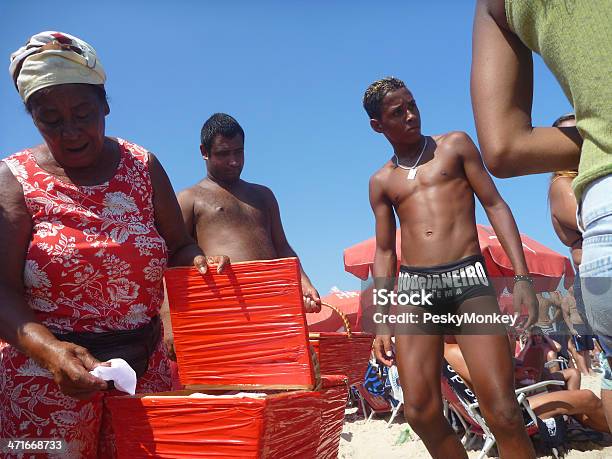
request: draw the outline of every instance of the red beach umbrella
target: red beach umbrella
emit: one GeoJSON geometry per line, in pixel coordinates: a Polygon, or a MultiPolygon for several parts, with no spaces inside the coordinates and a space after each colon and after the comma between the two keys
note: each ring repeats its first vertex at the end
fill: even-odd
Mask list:
{"type": "MultiPolygon", "coordinates": [[[[331,293],[321,298],[321,301],[336,307],[344,313],[347,317],[352,331],[360,331],[356,329],[357,315],[359,310],[360,300],[360,292],[356,291],[342,291],[338,289],[332,289],[331,293]]],[[[320,312],[306,314],[309,332],[335,332],[344,327],[343,321],[337,313],[331,309],[323,306],[320,312]]]]}

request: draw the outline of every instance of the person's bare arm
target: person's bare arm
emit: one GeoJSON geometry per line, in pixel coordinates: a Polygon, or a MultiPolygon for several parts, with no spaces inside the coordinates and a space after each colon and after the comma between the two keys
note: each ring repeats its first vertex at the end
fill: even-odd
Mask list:
{"type": "MultiPolygon", "coordinates": [[[[272,191],[266,187],[261,187],[265,197],[270,217],[272,238],[272,242],[279,257],[294,257],[299,258],[288,242],[283,227],[278,203],[272,191]]],[[[306,312],[318,312],[321,308],[321,302],[319,293],[313,285],[300,263],[301,280],[302,290],[306,312]]]]}
{"type": "Polygon", "coordinates": [[[572,179],[568,177],[557,177],[551,184],[549,190],[549,196],[551,217],[556,224],[554,227],[556,233],[562,243],[569,247],[573,248],[580,247],[582,240],[582,236],[578,228],[576,218],[577,202],[571,186],[572,179]]]}
{"type": "Polygon", "coordinates": [[[568,177],[557,177],[551,184],[549,190],[549,194],[551,215],[564,227],[574,231],[578,231],[576,218],[577,202],[571,185],[573,180],[568,177]]]}
{"type": "MultiPolygon", "coordinates": [[[[467,134],[460,132],[450,134],[446,141],[451,142],[453,147],[458,153],[462,159],[466,177],[475,194],[481,203],[494,230],[503,248],[508,256],[517,275],[525,275],[529,273],[523,250],[519,232],[511,210],[499,193],[491,177],[485,168],[477,148],[467,134]]],[[[529,317],[526,328],[536,324],[539,314],[538,301],[533,287],[529,282],[521,281],[514,284],[513,297],[515,310],[519,309],[521,304],[525,305],[529,313],[529,317]]]]}
{"type": "Polygon", "coordinates": [[[149,153],[149,169],[153,190],[153,203],[155,211],[155,225],[160,234],[167,244],[169,253],[168,266],[187,266],[194,265],[204,274],[207,270],[207,262],[218,264],[217,271],[221,272],[223,268],[229,261],[228,256],[219,256],[205,257],[202,251],[188,233],[184,223],[180,207],[169,179],[160,163],[154,155],[149,153]]]}
{"type": "Polygon", "coordinates": [[[569,330],[572,335],[576,335],[577,333],[571,320],[570,313],[570,303],[571,301],[567,296],[562,299],[561,304],[561,309],[564,320],[569,330]]]}
{"type": "Polygon", "coordinates": [[[194,205],[195,201],[194,192],[190,189],[186,189],[177,194],[177,200],[179,204],[181,211],[186,230],[193,240],[197,242],[197,234],[195,230],[195,226],[194,205]]]}
{"type": "MultiPolygon", "coordinates": [[[[374,285],[377,290],[385,289],[389,291],[393,290],[397,267],[396,240],[396,225],[395,216],[391,202],[385,194],[382,184],[383,180],[378,173],[370,178],[369,189],[369,196],[371,207],[375,217],[376,246],[372,272],[374,279],[374,285]]],[[[389,366],[393,364],[391,336],[391,330],[380,323],[377,330],[377,334],[374,344],[375,355],[378,360],[389,366]]],[[[388,308],[381,306],[376,306],[377,313],[388,314],[388,308]]]]}
{"type": "Polygon", "coordinates": [[[561,350],[561,348],[560,344],[553,340],[553,339],[546,335],[543,335],[543,338],[548,344],[553,351],[557,353],[561,350]]]}
{"type": "Polygon", "coordinates": [[[554,310],[553,317],[551,320],[551,322],[555,323],[561,320],[563,320],[563,315],[561,307],[555,303],[553,303],[554,310]]]}
{"type": "Polygon", "coordinates": [[[0,161],[0,256],[3,261],[0,265],[0,338],[12,345],[50,371],[63,393],[81,399],[87,399],[97,391],[106,389],[108,385],[101,379],[93,376],[88,372],[100,363],[84,348],[71,343],[59,341],[49,330],[36,319],[33,312],[24,299],[25,290],[23,280],[25,259],[32,232],[31,217],[28,212],[21,187],[6,165],[0,161]]]}
{"type": "Polygon", "coordinates": [[[490,171],[497,177],[508,177],[577,168],[582,140],[576,128],[533,127],[531,117],[533,90],[533,70],[532,53],[515,34],[500,25],[503,6],[503,0],[478,0],[474,19],[471,78],[471,96],[478,138],[485,162],[490,171]],[[496,13],[498,17],[494,17],[493,12],[502,2],[502,9],[496,13]]]}

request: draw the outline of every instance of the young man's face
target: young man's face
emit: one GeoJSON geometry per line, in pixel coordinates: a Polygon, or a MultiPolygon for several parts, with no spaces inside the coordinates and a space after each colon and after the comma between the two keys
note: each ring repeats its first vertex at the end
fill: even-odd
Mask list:
{"type": "Polygon", "coordinates": [[[208,172],[217,178],[225,182],[230,183],[238,181],[244,165],[244,141],[241,135],[238,134],[231,138],[225,137],[221,135],[217,135],[213,140],[210,151],[206,151],[203,147],[201,147],[203,155],[207,163],[208,172]]]}
{"type": "Polygon", "coordinates": [[[379,119],[371,119],[370,123],[373,129],[377,132],[384,134],[387,139],[393,144],[401,144],[414,143],[420,140],[421,136],[421,125],[420,114],[415,100],[410,92],[407,88],[403,88],[387,93],[383,100],[381,110],[381,114],[379,119]]]}

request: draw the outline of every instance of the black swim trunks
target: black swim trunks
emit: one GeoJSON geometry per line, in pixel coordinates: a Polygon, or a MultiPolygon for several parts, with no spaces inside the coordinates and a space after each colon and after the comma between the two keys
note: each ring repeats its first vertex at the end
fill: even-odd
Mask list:
{"type": "MultiPolygon", "coordinates": [[[[456,312],[458,307],[467,299],[483,296],[496,296],[487,272],[484,258],[480,255],[474,255],[460,260],[456,262],[428,267],[419,267],[401,266],[398,278],[398,294],[404,292],[419,292],[423,291],[427,294],[431,294],[430,301],[435,309],[443,309],[452,312],[456,312]]],[[[423,308],[428,308],[429,304],[423,304],[423,308]]]]}
{"type": "MultiPolygon", "coordinates": [[[[487,296],[495,298],[495,291],[487,272],[484,258],[480,255],[474,255],[452,263],[426,267],[419,267],[401,266],[397,285],[398,303],[402,304],[402,293],[404,299],[410,297],[410,306],[418,306],[409,310],[416,313],[418,317],[414,323],[419,331],[426,334],[455,334],[469,330],[475,330],[473,326],[466,328],[466,321],[459,323],[457,319],[465,315],[465,311],[459,311],[462,304],[468,299],[487,296]]],[[[497,333],[497,328],[477,326],[475,333],[497,333]]],[[[472,312],[479,314],[491,314],[492,310],[482,311],[472,305],[472,312]]],[[[409,327],[407,332],[411,333],[415,327],[409,327]]],[[[499,313],[496,302],[495,303],[495,312],[499,313]]]]}

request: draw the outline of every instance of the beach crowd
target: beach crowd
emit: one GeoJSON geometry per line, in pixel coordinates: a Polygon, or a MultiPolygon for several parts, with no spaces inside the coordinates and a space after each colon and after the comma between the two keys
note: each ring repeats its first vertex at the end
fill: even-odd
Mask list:
{"type": "MultiPolygon", "coordinates": [[[[499,314],[498,296],[492,286],[479,245],[475,216],[475,197],[480,201],[513,267],[512,298],[515,308],[528,311],[521,336],[509,335],[506,323],[492,323],[486,334],[479,332],[479,321],[459,323],[436,322],[424,330],[416,323],[378,324],[373,350],[380,365],[397,365],[404,395],[404,416],[434,458],[468,457],[464,447],[445,416],[440,383],[443,361],[451,365],[478,398],[481,413],[496,440],[500,458],[535,458],[535,454],[514,389],[524,380],[558,379],[563,389],[530,397],[530,405],[539,417],[573,416],[582,424],[603,433],[612,431],[612,288],[612,4],[608,1],[478,0],[474,18],[471,94],[480,150],[465,132],[423,135],[416,97],[400,78],[385,77],[368,85],[362,100],[372,130],[388,140],[394,154],[369,179],[369,198],[375,220],[376,248],[372,272],[376,289],[393,293],[417,288],[428,301],[404,305],[406,314],[445,316],[451,314],[499,314]],[[497,189],[490,173],[501,178],[550,172],[549,202],[554,231],[570,252],[576,274],[574,284],[565,293],[536,291],[512,212],[497,189]],[[574,111],[543,127],[532,126],[533,71],[532,53],[540,54],[571,102],[574,111]],[[602,372],[601,397],[580,389],[580,377],[595,370],[602,372]],[[462,277],[461,287],[437,296],[435,282],[462,277]],[[396,216],[399,221],[401,249],[396,253],[396,216]],[[415,281],[396,288],[398,277],[415,281]],[[592,362],[595,351],[602,361],[592,362]]],[[[220,273],[234,262],[297,257],[285,234],[276,197],[270,188],[242,180],[246,133],[235,118],[225,113],[211,114],[200,130],[200,152],[208,171],[200,182],[176,194],[160,161],[149,150],[125,139],[106,136],[105,119],[111,109],[106,97],[103,59],[88,42],[64,32],[44,31],[34,35],[10,56],[10,77],[44,142],[11,155],[0,161],[0,426],[0,438],[64,438],[73,457],[114,457],[113,432],[104,408],[105,397],[121,393],[90,371],[114,357],[124,358],[137,373],[136,393],[163,392],[172,388],[173,335],[168,303],[164,301],[163,273],[170,266],[194,266],[203,274],[212,269],[220,273]]],[[[304,309],[308,314],[321,309],[321,297],[304,269],[300,271],[304,309]]],[[[382,318],[389,313],[384,303],[376,311],[382,318]]]]}

